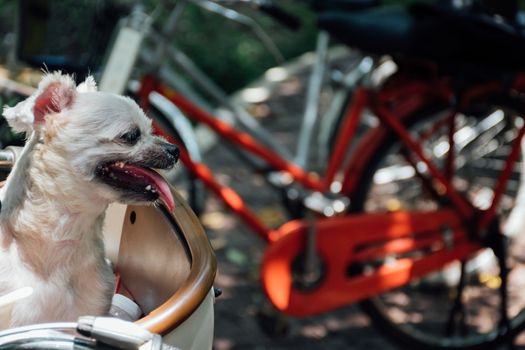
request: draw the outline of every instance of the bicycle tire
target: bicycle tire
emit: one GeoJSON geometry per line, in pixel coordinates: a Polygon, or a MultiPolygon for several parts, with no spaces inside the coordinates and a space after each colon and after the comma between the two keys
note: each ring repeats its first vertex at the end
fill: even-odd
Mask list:
{"type": "MultiPolygon", "coordinates": [[[[420,349],[488,349],[511,340],[517,333],[525,328],[525,304],[521,305],[519,312],[513,315],[509,329],[503,330],[497,329],[495,333],[489,333],[477,334],[471,338],[433,336],[415,328],[417,321],[410,321],[398,323],[393,318],[393,309],[394,305],[387,305],[386,301],[389,296],[402,296],[402,294],[397,295],[394,293],[404,293],[407,298],[403,302],[414,303],[409,294],[413,290],[403,291],[403,288],[413,288],[415,293],[417,287],[421,287],[421,280],[412,286],[404,287],[360,303],[361,308],[384,334],[402,345],[420,349]]],[[[358,180],[359,186],[357,192],[352,194],[352,200],[353,204],[350,210],[354,212],[370,211],[370,204],[366,201],[370,199],[370,194],[376,189],[372,187],[376,175],[381,169],[382,164],[393,155],[392,151],[400,146],[391,132],[386,136],[370,161],[367,167],[358,180]]],[[[433,120],[434,114],[421,112],[406,119],[406,125],[413,134],[422,123],[433,120]]],[[[481,123],[489,115],[493,108],[502,107],[507,106],[480,106],[481,111],[469,116],[465,116],[468,120],[481,123]]],[[[440,304],[436,304],[441,310],[446,309],[440,304]]],[[[469,147],[468,151],[474,152],[475,148],[469,147]]],[[[430,297],[423,293],[422,297],[430,297]]]]}

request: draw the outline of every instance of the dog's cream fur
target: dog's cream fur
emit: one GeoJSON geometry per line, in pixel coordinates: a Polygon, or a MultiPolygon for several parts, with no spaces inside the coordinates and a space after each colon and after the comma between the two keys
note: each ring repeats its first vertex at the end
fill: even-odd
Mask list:
{"type": "MultiPolygon", "coordinates": [[[[128,98],[96,91],[96,84],[91,77],[77,87],[71,77],[57,73],[45,76],[36,92],[26,100],[11,108],[5,108],[4,115],[14,129],[30,135],[23,151],[0,194],[2,208],[0,215],[0,296],[21,287],[30,286],[35,290],[32,296],[14,305],[11,317],[11,326],[42,322],[74,320],[81,315],[99,315],[107,313],[114,287],[114,275],[105,261],[102,231],[105,211],[109,203],[116,201],[127,203],[142,201],[97,180],[95,170],[101,162],[111,159],[143,163],[154,155],[163,155],[164,142],[151,134],[151,123],[136,104],[128,98]],[[119,142],[119,136],[131,127],[139,128],[141,136],[137,143],[132,145],[119,142]]],[[[165,167],[173,165],[173,157],[168,157],[165,167]]]]}

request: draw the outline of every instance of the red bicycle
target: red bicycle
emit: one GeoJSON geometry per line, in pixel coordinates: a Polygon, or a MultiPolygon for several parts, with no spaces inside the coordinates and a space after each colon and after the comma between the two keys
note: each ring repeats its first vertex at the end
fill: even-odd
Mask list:
{"type": "MultiPolygon", "coordinates": [[[[247,208],[235,192],[217,182],[209,169],[182,151],[182,163],[200,180],[216,194],[269,244],[261,268],[262,283],[267,296],[278,310],[297,317],[307,317],[360,302],[381,328],[405,343],[422,348],[485,348],[511,338],[525,326],[524,300],[519,294],[523,287],[524,238],[504,231],[505,220],[513,206],[519,182],[521,140],[525,130],[523,126],[525,75],[516,72],[521,66],[517,60],[485,54],[505,48],[498,39],[524,40],[519,34],[487,15],[473,14],[465,10],[416,7],[411,10],[382,9],[356,14],[338,12],[322,14],[321,24],[334,35],[351,44],[378,54],[393,54],[399,70],[378,87],[369,87],[365,83],[356,88],[342,120],[324,173],[314,174],[279,156],[246,133],[237,130],[204,111],[151,75],[144,77],[139,95],[145,107],[154,92],[166,97],[193,121],[205,124],[225,140],[265,161],[273,171],[279,171],[295,185],[301,184],[308,194],[303,197],[306,219],[288,222],[275,231],[267,227],[247,208]],[[430,35],[443,23],[453,24],[458,28],[482,28],[459,39],[459,43],[470,42],[469,47],[445,60],[437,56],[447,47],[437,46],[428,52],[417,52],[424,42],[409,43],[416,49],[404,47],[411,34],[457,45],[451,37],[430,35]],[[377,117],[377,125],[361,138],[348,162],[345,157],[366,107],[377,117]],[[488,44],[475,43],[488,32],[497,38],[488,44]],[[366,40],[355,39],[367,32],[366,40]],[[406,26],[397,29],[395,20],[406,26]],[[346,199],[351,200],[349,209],[344,204],[346,199]],[[434,322],[421,322],[429,316],[434,322]],[[434,13],[447,16],[445,21],[434,13]]],[[[168,138],[173,135],[167,127],[158,130],[168,138]]]]}

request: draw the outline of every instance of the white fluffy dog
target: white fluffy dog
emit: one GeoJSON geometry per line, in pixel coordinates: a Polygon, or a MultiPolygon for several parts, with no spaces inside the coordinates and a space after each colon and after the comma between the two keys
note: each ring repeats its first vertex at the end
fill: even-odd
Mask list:
{"type": "Polygon", "coordinates": [[[141,203],[162,200],[168,208],[173,209],[173,198],[167,184],[152,168],[166,169],[172,167],[178,158],[178,148],[151,134],[151,122],[131,99],[97,91],[94,80],[90,77],[77,87],[71,77],[57,73],[46,75],[34,94],[14,107],[4,109],[4,116],[15,130],[24,131],[30,136],[22,153],[0,194],[2,205],[0,217],[0,296],[19,288],[29,286],[35,290],[32,296],[14,305],[11,317],[11,326],[52,321],[74,320],[81,315],[100,315],[108,312],[114,286],[114,275],[104,259],[102,232],[105,210],[110,202],[141,203]]]}

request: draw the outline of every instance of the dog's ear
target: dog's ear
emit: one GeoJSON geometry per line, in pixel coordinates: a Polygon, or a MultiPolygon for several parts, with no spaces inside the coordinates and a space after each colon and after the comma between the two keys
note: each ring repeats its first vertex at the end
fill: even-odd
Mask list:
{"type": "Polygon", "coordinates": [[[76,86],[74,81],[70,76],[59,73],[60,72],[46,75],[39,85],[36,91],[30,97],[13,107],[8,107],[4,108],[3,116],[5,117],[11,127],[16,131],[23,132],[29,132],[41,125],[45,122],[45,117],[50,114],[58,113],[67,108],[73,103],[76,95],[76,86]]]}
{"type": "Polygon", "coordinates": [[[84,92],[96,92],[97,90],[97,85],[93,77],[92,76],[88,76],[83,83],[79,84],[77,88],[77,92],[83,93],[84,92]]]}
{"type": "Polygon", "coordinates": [[[40,93],[36,96],[33,108],[34,120],[34,124],[40,124],[44,122],[47,114],[58,113],[67,108],[72,104],[76,96],[76,85],[73,79],[69,76],[58,73],[54,73],[54,74],[46,76],[39,85],[39,89],[40,93]]]}

